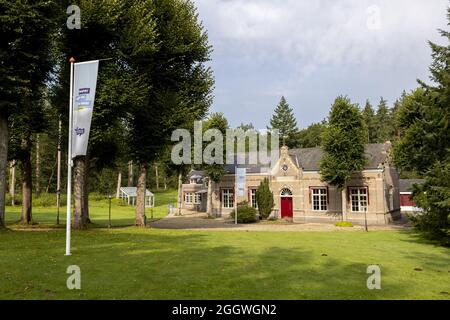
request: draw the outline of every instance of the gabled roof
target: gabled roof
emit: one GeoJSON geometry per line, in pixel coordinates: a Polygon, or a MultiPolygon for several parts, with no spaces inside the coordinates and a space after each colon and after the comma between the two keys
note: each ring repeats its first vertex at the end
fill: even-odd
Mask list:
{"type": "MultiPolygon", "coordinates": [[[[121,187],[120,190],[121,191],[128,196],[132,197],[136,197],[137,195],[137,187],[121,187]]],[[[146,196],[154,196],[154,194],[147,189],[146,190],[146,196]]]]}
{"type": "MultiPolygon", "coordinates": [[[[306,148],[290,149],[288,152],[294,164],[306,171],[318,171],[320,168],[320,161],[323,155],[323,151],[319,146],[314,148],[306,148]]],[[[378,168],[387,161],[387,154],[390,147],[390,143],[384,144],[381,143],[377,144],[367,144],[365,147],[365,153],[367,160],[366,164],[364,168],[365,170],[378,168]]],[[[255,164],[246,164],[244,165],[238,165],[238,167],[243,167],[247,168],[247,173],[266,173],[271,170],[267,166],[255,164]]],[[[226,173],[231,174],[235,173],[235,164],[226,164],[225,169],[226,173]]]]}
{"type": "MultiPolygon", "coordinates": [[[[289,154],[293,162],[304,170],[307,171],[318,171],[320,166],[320,161],[323,155],[323,150],[318,147],[313,148],[290,149],[289,154]]],[[[387,153],[390,145],[383,144],[367,144],[365,147],[365,153],[367,160],[366,164],[364,169],[377,169],[382,164],[386,161],[387,153]]]]}
{"type": "Polygon", "coordinates": [[[402,192],[412,192],[412,186],[415,184],[421,184],[425,182],[425,180],[423,179],[400,179],[399,182],[399,191],[402,192]]]}

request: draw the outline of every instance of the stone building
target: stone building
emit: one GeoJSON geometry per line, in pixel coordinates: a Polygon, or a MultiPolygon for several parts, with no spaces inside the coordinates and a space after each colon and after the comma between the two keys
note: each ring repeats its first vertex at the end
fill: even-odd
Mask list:
{"type": "MultiPolygon", "coordinates": [[[[319,171],[319,162],[324,152],[319,148],[289,149],[285,146],[281,148],[279,160],[271,167],[252,165],[244,165],[239,167],[247,167],[246,184],[247,194],[243,197],[234,198],[235,180],[234,172],[236,167],[232,165],[225,165],[226,173],[219,183],[212,183],[212,204],[211,213],[215,216],[225,216],[230,214],[234,208],[234,202],[248,201],[251,206],[257,207],[255,195],[259,185],[264,178],[268,178],[270,182],[270,187],[274,195],[275,204],[272,214],[273,218],[283,218],[299,222],[305,221],[312,222],[332,222],[342,220],[363,224],[366,216],[369,224],[387,224],[400,217],[399,180],[397,171],[391,164],[390,151],[392,145],[388,142],[384,144],[367,144],[365,150],[367,161],[363,171],[354,174],[342,191],[322,181],[319,171]]],[[[208,194],[208,180],[203,171],[193,171],[188,175],[186,183],[182,185],[182,208],[186,210],[206,211],[208,194]]]]}

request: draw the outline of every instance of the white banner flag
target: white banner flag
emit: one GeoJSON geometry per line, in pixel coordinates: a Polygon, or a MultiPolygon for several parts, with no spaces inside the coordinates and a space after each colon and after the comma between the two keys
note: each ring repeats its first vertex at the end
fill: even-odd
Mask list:
{"type": "Polygon", "coordinates": [[[237,196],[241,197],[247,195],[245,194],[246,176],[246,168],[236,168],[236,180],[237,196]]]}
{"type": "Polygon", "coordinates": [[[89,61],[74,64],[74,81],[73,104],[72,151],[72,158],[79,156],[86,155],[90,130],[92,116],[95,97],[99,60],[89,61]]]}

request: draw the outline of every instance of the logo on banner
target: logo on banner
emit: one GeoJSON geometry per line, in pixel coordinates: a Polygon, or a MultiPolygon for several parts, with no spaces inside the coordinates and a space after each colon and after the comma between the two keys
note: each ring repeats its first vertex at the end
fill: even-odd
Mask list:
{"type": "Polygon", "coordinates": [[[80,128],[78,127],[74,129],[76,134],[76,135],[81,137],[85,132],[85,128],[80,128]]]}
{"type": "Polygon", "coordinates": [[[240,196],[245,196],[245,192],[246,176],[246,168],[237,168],[236,171],[236,179],[237,195],[240,196]]]}
{"type": "Polygon", "coordinates": [[[88,99],[88,95],[90,94],[90,88],[81,88],[80,87],[78,96],[76,96],[75,101],[75,102],[77,106],[77,111],[87,108],[91,107],[91,100],[88,99]]]}

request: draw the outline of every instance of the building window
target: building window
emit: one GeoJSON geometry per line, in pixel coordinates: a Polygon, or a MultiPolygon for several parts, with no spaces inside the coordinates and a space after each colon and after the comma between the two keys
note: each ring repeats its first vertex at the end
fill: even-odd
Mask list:
{"type": "Polygon", "coordinates": [[[202,198],[202,194],[198,193],[196,193],[194,197],[194,204],[201,204],[202,198]]]}
{"type": "Polygon", "coordinates": [[[258,189],[250,189],[250,203],[251,207],[256,208],[257,208],[256,194],[257,190],[258,189]]]}
{"type": "Polygon", "coordinates": [[[364,188],[350,188],[350,196],[352,212],[362,212],[367,211],[368,199],[368,191],[366,187],[362,187],[364,188]]]}
{"type": "Polygon", "coordinates": [[[327,211],[328,209],[327,189],[325,188],[313,188],[312,191],[312,202],[313,210],[316,211],[327,211]]]}
{"type": "Polygon", "coordinates": [[[193,202],[193,193],[187,192],[189,193],[185,193],[185,203],[190,204],[194,203],[193,202]]]}
{"type": "Polygon", "coordinates": [[[223,208],[233,208],[234,206],[234,194],[233,189],[223,189],[222,192],[222,200],[223,208]]]}

